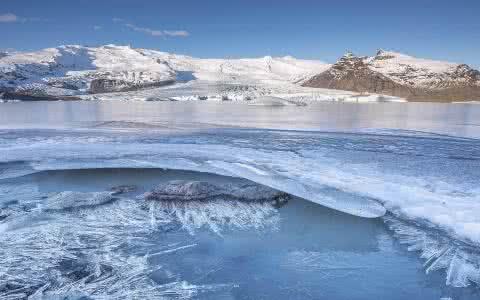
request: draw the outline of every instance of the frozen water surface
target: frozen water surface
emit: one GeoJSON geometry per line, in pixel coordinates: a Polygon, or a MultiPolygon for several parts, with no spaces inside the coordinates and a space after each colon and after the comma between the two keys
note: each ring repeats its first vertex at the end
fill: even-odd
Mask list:
{"type": "Polygon", "coordinates": [[[472,105],[399,104],[322,104],[305,106],[265,107],[215,103],[91,103],[3,103],[0,109],[0,298],[108,298],[293,299],[478,299],[480,279],[480,123],[480,107],[472,105]],[[287,202],[263,201],[244,201],[236,197],[214,197],[210,199],[150,200],[141,197],[156,187],[171,180],[206,181],[218,186],[259,184],[293,195],[287,202]]]}

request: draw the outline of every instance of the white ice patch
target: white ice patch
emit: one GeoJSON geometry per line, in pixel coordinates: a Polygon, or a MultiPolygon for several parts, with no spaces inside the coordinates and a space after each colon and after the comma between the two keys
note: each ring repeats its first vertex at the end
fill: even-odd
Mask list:
{"type": "Polygon", "coordinates": [[[113,200],[112,192],[99,192],[87,193],[79,192],[65,191],[51,196],[47,198],[43,203],[42,201],[42,207],[45,209],[53,210],[70,209],[84,207],[90,207],[107,203],[113,200]]]}
{"type": "Polygon", "coordinates": [[[478,248],[469,246],[457,241],[453,240],[430,229],[401,221],[393,217],[389,216],[384,219],[389,228],[394,231],[395,236],[399,239],[400,243],[407,245],[409,251],[415,251],[420,252],[420,256],[425,260],[425,267],[426,273],[428,273],[440,270],[445,270],[446,274],[446,284],[456,287],[464,287],[468,286],[472,283],[480,284],[480,252],[478,248]]]}
{"type": "Polygon", "coordinates": [[[266,176],[268,176],[268,173],[261,170],[252,166],[240,163],[235,163],[235,165],[240,167],[248,169],[248,170],[253,172],[259,175],[266,176]]]}
{"type": "Polygon", "coordinates": [[[102,143],[83,145],[64,144],[59,142],[54,145],[54,151],[49,145],[24,147],[12,147],[7,154],[17,158],[26,156],[35,161],[34,168],[38,170],[110,167],[168,168],[217,173],[221,175],[242,177],[256,182],[309,200],[337,210],[364,217],[378,217],[384,214],[385,210],[379,202],[371,198],[342,197],[333,197],[328,193],[323,192],[325,184],[330,182],[322,182],[322,172],[326,167],[332,168],[329,164],[333,160],[324,158],[308,158],[289,151],[270,151],[248,148],[239,148],[221,145],[185,144],[164,144],[120,143],[108,144],[102,143]],[[71,158],[71,153],[75,153],[75,159],[71,158]]]}

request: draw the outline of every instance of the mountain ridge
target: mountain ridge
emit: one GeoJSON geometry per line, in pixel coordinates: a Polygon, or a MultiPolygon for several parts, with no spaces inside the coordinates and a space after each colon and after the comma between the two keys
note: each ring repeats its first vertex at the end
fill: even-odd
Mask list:
{"type": "Polygon", "coordinates": [[[301,60],[290,57],[275,58],[268,56],[262,58],[244,59],[201,59],[188,56],[126,46],[107,45],[98,47],[87,47],[76,45],[67,45],[30,52],[24,52],[8,54],[0,57],[0,98],[13,98],[27,100],[36,100],[79,99],[80,95],[101,93],[122,92],[167,85],[188,80],[201,80],[222,82],[227,81],[248,81],[252,82],[266,80],[289,82],[296,78],[314,74],[325,69],[328,65],[318,61],[301,60]]]}
{"type": "Polygon", "coordinates": [[[66,45],[32,52],[1,52],[0,57],[0,99],[41,100],[78,100],[87,95],[125,92],[165,86],[188,81],[202,81],[221,84],[230,83],[250,85],[265,84],[279,86],[284,85],[302,87],[332,89],[336,90],[389,95],[416,101],[463,101],[480,99],[480,72],[467,65],[417,58],[396,52],[380,50],[373,56],[356,56],[351,53],[344,54],[334,65],[315,60],[296,59],[291,56],[229,59],[201,58],[127,46],[107,45],[96,47],[89,47],[77,45],[66,45]]]}
{"type": "Polygon", "coordinates": [[[465,64],[459,64],[432,60],[422,59],[391,51],[379,50],[374,57],[360,57],[348,52],[328,69],[302,82],[302,86],[309,87],[336,89],[365,93],[375,93],[404,98],[411,101],[467,101],[480,99],[480,72],[465,64]]]}

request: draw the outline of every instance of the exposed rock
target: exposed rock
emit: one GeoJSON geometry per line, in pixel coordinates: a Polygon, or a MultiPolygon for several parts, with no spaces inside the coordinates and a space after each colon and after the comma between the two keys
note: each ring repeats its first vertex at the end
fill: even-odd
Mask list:
{"type": "Polygon", "coordinates": [[[45,94],[39,94],[24,92],[11,92],[7,91],[3,92],[2,93],[0,89],[0,99],[7,100],[11,100],[34,101],[70,101],[81,100],[81,98],[80,97],[72,96],[57,96],[45,94]]]}
{"type": "Polygon", "coordinates": [[[381,74],[370,69],[364,61],[364,58],[354,56],[350,54],[344,56],[328,70],[311,78],[303,84],[304,86],[321,87],[325,88],[347,90],[361,92],[375,92],[380,93],[385,90],[394,90],[400,86],[391,80],[381,74]]]}
{"type": "Polygon", "coordinates": [[[345,55],[329,69],[303,82],[302,86],[334,89],[390,95],[416,101],[464,101],[480,99],[480,72],[464,64],[456,64],[418,59],[397,53],[380,50],[375,57],[358,57],[350,53],[345,55]]]}
{"type": "Polygon", "coordinates": [[[67,78],[51,78],[47,79],[47,85],[57,88],[71,90],[78,91],[83,88],[87,85],[86,81],[76,80],[71,79],[67,78]]]}
{"type": "Polygon", "coordinates": [[[224,200],[259,201],[271,201],[275,204],[280,204],[286,202],[291,197],[287,194],[265,186],[253,183],[236,183],[220,184],[198,181],[191,181],[177,180],[160,184],[151,191],[142,195],[143,198],[147,200],[172,201],[202,201],[223,199],[224,200]]]}

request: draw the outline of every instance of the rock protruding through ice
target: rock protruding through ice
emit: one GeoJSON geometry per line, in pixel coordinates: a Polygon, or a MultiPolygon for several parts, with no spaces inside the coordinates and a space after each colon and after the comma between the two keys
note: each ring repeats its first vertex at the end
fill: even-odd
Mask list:
{"type": "Polygon", "coordinates": [[[171,200],[182,201],[196,201],[219,200],[234,200],[256,202],[262,202],[269,201],[277,204],[281,204],[287,201],[291,197],[287,194],[265,186],[253,183],[235,183],[219,184],[201,181],[174,180],[160,184],[151,191],[144,194],[143,197],[148,200],[154,200],[167,201],[171,200]]]}

